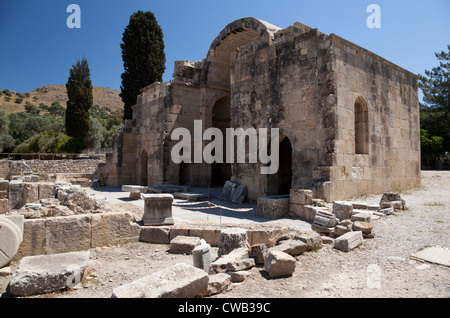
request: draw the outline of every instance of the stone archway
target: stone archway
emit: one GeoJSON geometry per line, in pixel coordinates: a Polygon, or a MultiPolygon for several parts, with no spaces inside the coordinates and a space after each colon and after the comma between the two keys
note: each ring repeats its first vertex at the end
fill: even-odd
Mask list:
{"type": "MultiPolygon", "coordinates": [[[[217,101],[214,106],[212,110],[212,127],[219,128],[223,136],[227,135],[226,134],[226,128],[230,128],[231,123],[230,106],[230,96],[225,96],[217,101]]],[[[231,179],[232,174],[231,167],[231,163],[212,163],[211,170],[211,182],[212,186],[223,186],[226,181],[231,179]]],[[[226,145],[224,142],[222,151],[224,160],[225,162],[226,154],[226,145]]]]}
{"type": "Polygon", "coordinates": [[[211,45],[206,59],[208,64],[207,79],[208,86],[230,89],[230,63],[232,53],[236,53],[240,47],[252,42],[259,40],[264,36],[272,36],[277,31],[281,29],[269,23],[255,18],[248,17],[234,21],[226,26],[214,40],[211,45]]]}
{"type": "Polygon", "coordinates": [[[277,173],[278,185],[278,194],[281,195],[290,194],[290,192],[292,181],[292,146],[290,141],[287,136],[280,136],[281,142],[280,140],[279,153],[279,169],[277,173]]]}
{"type": "Polygon", "coordinates": [[[291,141],[287,136],[280,134],[279,140],[279,168],[277,173],[271,175],[267,175],[267,195],[272,196],[279,195],[283,195],[290,194],[290,191],[292,183],[292,155],[293,151],[291,141]]]}

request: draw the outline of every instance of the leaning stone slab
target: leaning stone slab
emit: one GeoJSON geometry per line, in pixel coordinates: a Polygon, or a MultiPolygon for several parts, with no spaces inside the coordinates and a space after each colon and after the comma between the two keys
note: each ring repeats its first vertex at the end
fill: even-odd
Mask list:
{"type": "Polygon", "coordinates": [[[334,248],[346,252],[348,252],[362,244],[363,240],[362,232],[360,231],[353,231],[345,234],[335,239],[334,244],[334,248]]]}
{"type": "Polygon", "coordinates": [[[287,276],[292,275],[295,270],[295,266],[296,262],[295,258],[288,254],[281,251],[272,250],[268,252],[265,258],[264,266],[266,271],[271,278],[283,277],[287,276]]]}
{"type": "Polygon", "coordinates": [[[170,267],[154,273],[125,285],[115,288],[112,294],[112,298],[192,298],[198,296],[202,296],[207,294],[209,280],[208,275],[204,270],[183,263],[179,263],[170,267]]]}
{"type": "Polygon", "coordinates": [[[230,201],[232,198],[233,193],[234,195],[234,191],[233,191],[239,184],[235,182],[231,181],[227,180],[229,181],[226,181],[222,190],[221,196],[221,200],[226,201],[230,201]]]}
{"type": "Polygon", "coordinates": [[[90,251],[83,251],[81,252],[75,252],[59,254],[32,256],[25,257],[21,260],[17,269],[13,274],[10,284],[10,294],[18,296],[26,296],[51,292],[67,288],[74,288],[82,279],[89,260],[90,251]]]}
{"type": "Polygon", "coordinates": [[[142,194],[144,201],[144,214],[142,220],[145,226],[155,225],[173,225],[174,221],[172,217],[172,204],[174,197],[170,194],[142,194]]]}
{"type": "Polygon", "coordinates": [[[248,187],[245,185],[239,185],[236,189],[231,200],[233,202],[231,203],[241,204],[243,203],[247,195],[248,191],[248,187]]]}

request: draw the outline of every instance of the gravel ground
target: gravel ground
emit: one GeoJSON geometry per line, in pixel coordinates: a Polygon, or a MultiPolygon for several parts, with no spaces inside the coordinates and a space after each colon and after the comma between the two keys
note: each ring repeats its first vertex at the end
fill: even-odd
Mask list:
{"type": "MultiPolygon", "coordinates": [[[[244,282],[231,284],[226,292],[211,297],[220,298],[360,298],[396,298],[417,297],[446,298],[450,297],[450,267],[412,260],[410,256],[419,250],[431,246],[450,247],[450,171],[422,171],[422,187],[400,192],[409,209],[384,218],[372,221],[376,238],[364,240],[363,245],[347,253],[336,250],[329,245],[324,245],[323,249],[298,256],[295,273],[290,277],[278,279],[269,279],[262,267],[254,267],[244,282]]],[[[77,289],[37,296],[32,298],[109,298],[114,288],[179,262],[192,263],[192,255],[168,254],[168,245],[149,244],[140,242],[125,245],[91,249],[90,262],[82,284],[77,289]]],[[[5,297],[10,276],[0,277],[0,292],[5,297]]],[[[356,200],[371,203],[378,203],[382,195],[372,195],[356,200]]],[[[13,271],[17,266],[17,262],[13,262],[10,267],[13,271]]],[[[139,207],[135,207],[134,213],[139,213],[139,207]]],[[[213,249],[213,253],[217,253],[217,249],[213,249]]]]}

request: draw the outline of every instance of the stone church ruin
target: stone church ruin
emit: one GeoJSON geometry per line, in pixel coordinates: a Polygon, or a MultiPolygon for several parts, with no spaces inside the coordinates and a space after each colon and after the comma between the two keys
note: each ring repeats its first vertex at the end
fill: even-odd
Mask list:
{"type": "Polygon", "coordinates": [[[418,76],[334,34],[328,35],[298,22],[285,29],[254,18],[244,18],[228,24],[213,41],[205,59],[201,61],[176,61],[172,82],[156,83],[143,88],[133,109],[133,119],[127,121],[117,132],[114,139],[113,153],[107,156],[106,185],[116,187],[129,184],[152,185],[165,184],[199,186],[223,186],[228,179],[248,186],[248,199],[255,200],[260,197],[289,194],[291,189],[312,189],[315,196],[329,202],[357,197],[366,194],[388,192],[420,185],[420,141],[418,87],[418,76]],[[279,128],[279,168],[277,174],[265,175],[260,173],[261,163],[173,163],[170,154],[176,141],[171,140],[171,131],[181,127],[193,132],[195,120],[201,120],[205,130],[210,127],[220,128],[224,135],[227,128],[279,128]]]}

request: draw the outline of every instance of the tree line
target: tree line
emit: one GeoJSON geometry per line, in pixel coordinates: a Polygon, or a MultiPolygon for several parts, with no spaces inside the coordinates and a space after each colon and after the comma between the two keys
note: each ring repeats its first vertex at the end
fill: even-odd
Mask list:
{"type": "MultiPolygon", "coordinates": [[[[162,75],[165,69],[165,60],[163,36],[162,30],[152,12],[137,11],[130,18],[129,24],[124,30],[121,47],[124,66],[120,96],[124,103],[124,110],[112,112],[110,108],[93,105],[93,86],[91,81],[89,64],[86,58],[78,59],[69,71],[69,76],[66,85],[68,99],[66,109],[57,101],[53,102],[50,106],[43,103],[37,104],[27,101],[25,105],[25,111],[8,115],[0,109],[0,152],[15,153],[78,153],[87,148],[94,149],[112,147],[113,135],[123,120],[132,118],[132,107],[136,102],[140,89],[156,81],[162,81],[162,75]]],[[[6,89],[0,92],[8,102],[13,97],[11,90],[6,89]]],[[[30,97],[28,93],[16,93],[16,103],[22,103],[24,97],[30,97]]],[[[35,96],[32,101],[37,102],[39,98],[35,96]]]]}

